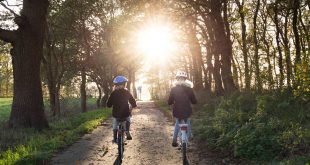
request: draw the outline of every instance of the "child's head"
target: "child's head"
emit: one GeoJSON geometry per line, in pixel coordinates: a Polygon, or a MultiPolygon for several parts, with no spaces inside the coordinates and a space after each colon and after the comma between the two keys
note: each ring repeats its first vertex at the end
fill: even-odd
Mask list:
{"type": "Polygon", "coordinates": [[[127,84],[128,80],[126,77],[122,76],[116,76],[113,81],[114,85],[115,85],[114,89],[124,89],[126,86],[126,82],[127,84]]]}
{"type": "Polygon", "coordinates": [[[187,75],[186,72],[182,71],[178,71],[176,75],[176,80],[179,81],[185,81],[187,79],[187,75]]]}

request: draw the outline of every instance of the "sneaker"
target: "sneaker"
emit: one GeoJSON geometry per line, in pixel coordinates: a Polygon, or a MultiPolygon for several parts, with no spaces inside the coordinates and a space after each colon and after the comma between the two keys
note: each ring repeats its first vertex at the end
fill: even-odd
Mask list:
{"type": "Polygon", "coordinates": [[[178,147],[178,143],[176,142],[172,142],[172,146],[174,147],[178,147]]]}
{"type": "Polygon", "coordinates": [[[132,137],[129,132],[126,132],[127,141],[128,140],[132,140],[132,137]]]}

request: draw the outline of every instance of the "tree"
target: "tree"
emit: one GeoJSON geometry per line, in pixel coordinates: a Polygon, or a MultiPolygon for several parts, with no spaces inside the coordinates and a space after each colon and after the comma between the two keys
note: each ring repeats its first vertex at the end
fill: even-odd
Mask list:
{"type": "Polygon", "coordinates": [[[7,30],[0,28],[0,40],[11,43],[13,47],[11,51],[14,81],[14,94],[11,113],[9,121],[9,127],[33,127],[37,129],[40,129],[48,127],[48,123],[45,117],[41,84],[40,70],[40,66],[43,53],[43,46],[44,34],[48,4],[48,0],[23,0],[23,8],[20,16],[15,17],[14,21],[18,26],[18,30],[7,30]]]}
{"type": "MultiPolygon", "coordinates": [[[[296,69],[297,66],[301,64],[301,51],[300,40],[298,26],[298,10],[300,7],[300,1],[298,0],[293,0],[293,11],[292,26],[294,34],[295,44],[295,55],[296,53],[295,62],[295,72],[297,72],[296,69]]],[[[297,78],[297,84],[299,80],[297,78]]]]}
{"type": "Polygon", "coordinates": [[[245,70],[244,68],[245,78],[245,89],[248,90],[250,89],[250,81],[251,83],[250,73],[248,57],[247,42],[247,32],[246,27],[247,29],[245,22],[245,0],[242,0],[241,4],[239,0],[235,0],[236,3],[238,7],[238,12],[240,16],[241,21],[242,39],[242,50],[244,61],[245,70]]]}
{"type": "Polygon", "coordinates": [[[254,33],[253,35],[255,50],[254,56],[255,68],[255,75],[257,86],[257,90],[261,92],[262,86],[260,74],[259,65],[259,57],[258,53],[259,49],[258,39],[257,32],[257,20],[258,14],[260,7],[260,0],[257,0],[256,5],[255,11],[253,19],[253,28],[254,33]]]}

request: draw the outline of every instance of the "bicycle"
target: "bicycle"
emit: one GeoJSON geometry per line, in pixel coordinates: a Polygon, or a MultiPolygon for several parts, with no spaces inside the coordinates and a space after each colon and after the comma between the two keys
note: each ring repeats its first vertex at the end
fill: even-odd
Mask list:
{"type": "Polygon", "coordinates": [[[124,142],[124,135],[126,126],[126,122],[127,122],[126,118],[122,119],[117,119],[118,123],[117,137],[118,153],[118,159],[121,164],[122,162],[123,154],[125,149],[124,146],[125,145],[124,142]]]}
{"type": "Polygon", "coordinates": [[[188,134],[187,136],[188,128],[188,124],[186,124],[187,120],[188,119],[183,119],[179,120],[179,135],[178,133],[179,137],[179,141],[181,144],[180,143],[182,154],[183,165],[189,165],[189,163],[187,155],[188,139],[188,134]]]}

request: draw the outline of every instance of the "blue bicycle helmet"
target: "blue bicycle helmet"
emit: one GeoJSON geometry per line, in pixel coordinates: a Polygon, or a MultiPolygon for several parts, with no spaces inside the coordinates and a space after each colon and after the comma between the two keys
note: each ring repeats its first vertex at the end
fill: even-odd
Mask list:
{"type": "Polygon", "coordinates": [[[116,85],[121,84],[123,84],[129,81],[128,80],[126,77],[122,76],[116,76],[113,81],[114,84],[116,85]]]}

